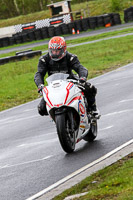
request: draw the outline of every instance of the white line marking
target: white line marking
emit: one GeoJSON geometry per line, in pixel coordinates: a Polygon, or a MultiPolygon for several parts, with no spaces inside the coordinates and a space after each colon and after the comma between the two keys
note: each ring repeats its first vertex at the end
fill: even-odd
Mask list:
{"type": "Polygon", "coordinates": [[[107,130],[115,126],[112,126],[114,125],[110,126],[109,126],[102,129],[99,129],[99,131],[107,130]]]}
{"type": "Polygon", "coordinates": [[[37,110],[37,108],[30,108],[32,109],[27,109],[22,112],[34,111],[32,110],[37,110]]]}
{"type": "Polygon", "coordinates": [[[120,83],[116,83],[115,86],[121,85],[120,84],[120,83]]]}
{"type": "Polygon", "coordinates": [[[5,166],[0,166],[0,169],[6,168],[10,165],[3,165],[5,166]]]}
{"type": "Polygon", "coordinates": [[[122,145],[110,152],[100,158],[85,166],[71,174],[64,178],[52,185],[47,188],[46,188],[33,196],[28,198],[28,199],[25,200],[36,200],[34,199],[38,198],[46,193],[62,184],[70,179],[84,171],[93,166],[104,160],[114,154],[122,149],[127,146],[133,143],[133,139],[129,141],[122,145]]]}
{"type": "Polygon", "coordinates": [[[4,174],[0,176],[0,178],[4,178],[7,177],[12,176],[16,173],[11,173],[7,174],[4,174]]]}
{"type": "Polygon", "coordinates": [[[2,166],[0,166],[0,169],[7,168],[9,168],[23,165],[32,163],[37,162],[38,162],[48,159],[52,157],[52,155],[45,157],[41,159],[33,160],[25,162],[12,165],[6,164],[8,165],[2,166]]]}
{"type": "Polygon", "coordinates": [[[13,117],[10,117],[2,119],[1,118],[0,123],[2,123],[5,121],[9,121],[7,120],[11,121],[11,119],[15,118],[13,117]]]}
{"type": "MultiPolygon", "coordinates": [[[[133,78],[133,76],[131,75],[127,75],[129,76],[125,76],[118,78],[112,78],[111,80],[112,82],[117,81],[124,79],[126,79],[133,78]]],[[[104,80],[100,80],[97,84],[96,82],[95,85],[99,85],[104,84],[108,82],[108,79],[104,80]]],[[[116,71],[111,71],[114,72],[116,71]]],[[[117,85],[116,83],[115,85],[117,85]]],[[[118,84],[119,84],[119,83],[118,82],[118,84]]]]}
{"type": "Polygon", "coordinates": [[[38,142],[31,143],[27,143],[16,146],[20,148],[21,147],[29,147],[38,145],[46,143],[50,143],[58,141],[58,138],[55,138],[51,139],[38,142]]]}
{"type": "MultiPolygon", "coordinates": [[[[33,118],[40,117],[40,115],[35,115],[33,116],[26,117],[24,118],[20,118],[16,119],[8,120],[4,122],[0,120],[0,123],[2,123],[2,125],[9,124],[7,123],[12,123],[24,120],[32,119],[33,118]]],[[[6,119],[5,118],[5,120],[6,120],[6,119]]]]}
{"type": "Polygon", "coordinates": [[[130,102],[128,101],[133,101],[133,99],[124,99],[126,100],[122,100],[118,103],[130,102]]]}
{"type": "MultiPolygon", "coordinates": [[[[54,134],[57,134],[57,131],[53,132],[52,132],[44,134],[43,135],[43,136],[47,136],[54,134]]],[[[42,135],[39,135],[40,136],[36,136],[38,137],[42,136],[42,135]]]]}
{"type": "Polygon", "coordinates": [[[47,136],[55,134],[57,135],[57,134],[56,130],[55,132],[51,132],[38,135],[28,137],[27,139],[30,139],[31,142],[32,139],[36,139],[37,138],[38,139],[42,137],[45,139],[46,137],[47,136]]]}
{"type": "Polygon", "coordinates": [[[40,116],[38,114],[36,115],[27,117],[21,118],[14,120],[12,121],[14,122],[24,120],[35,118],[40,116]]]}
{"type": "Polygon", "coordinates": [[[101,116],[104,117],[114,115],[120,114],[128,112],[132,112],[133,110],[133,109],[126,109],[128,110],[124,110],[116,112],[110,113],[103,115],[101,116]]]}

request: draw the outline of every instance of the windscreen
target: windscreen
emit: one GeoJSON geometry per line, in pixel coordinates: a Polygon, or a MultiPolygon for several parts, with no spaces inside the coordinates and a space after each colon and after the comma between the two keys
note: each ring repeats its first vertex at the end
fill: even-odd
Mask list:
{"type": "Polygon", "coordinates": [[[60,73],[56,73],[52,75],[47,78],[46,80],[49,86],[50,82],[57,80],[66,80],[69,76],[69,74],[60,73]]]}

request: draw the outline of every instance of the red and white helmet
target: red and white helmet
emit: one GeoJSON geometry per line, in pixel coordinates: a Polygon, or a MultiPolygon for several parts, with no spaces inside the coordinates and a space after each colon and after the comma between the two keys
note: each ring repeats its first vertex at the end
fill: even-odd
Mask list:
{"type": "Polygon", "coordinates": [[[48,48],[49,54],[52,60],[57,61],[63,58],[66,54],[66,43],[64,38],[59,36],[56,36],[50,39],[52,40],[49,41],[48,48]]]}

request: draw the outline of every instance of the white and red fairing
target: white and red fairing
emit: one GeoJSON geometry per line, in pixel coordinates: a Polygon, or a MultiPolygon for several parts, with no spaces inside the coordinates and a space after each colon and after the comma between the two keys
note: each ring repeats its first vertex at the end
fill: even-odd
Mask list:
{"type": "Polygon", "coordinates": [[[43,95],[46,102],[48,113],[54,106],[54,108],[58,107],[56,108],[66,105],[64,106],[69,106],[74,108],[83,115],[85,114],[85,106],[84,104],[82,91],[73,83],[68,81],[69,80],[56,80],[49,82],[49,86],[44,87],[43,91],[43,95]]]}

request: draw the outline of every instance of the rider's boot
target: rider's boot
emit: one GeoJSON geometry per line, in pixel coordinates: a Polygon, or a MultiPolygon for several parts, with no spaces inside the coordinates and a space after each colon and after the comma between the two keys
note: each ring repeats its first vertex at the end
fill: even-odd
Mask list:
{"type": "Polygon", "coordinates": [[[91,104],[91,110],[92,114],[95,118],[99,119],[101,115],[100,116],[100,112],[96,105],[96,104],[95,102],[92,106],[91,104]]]}

